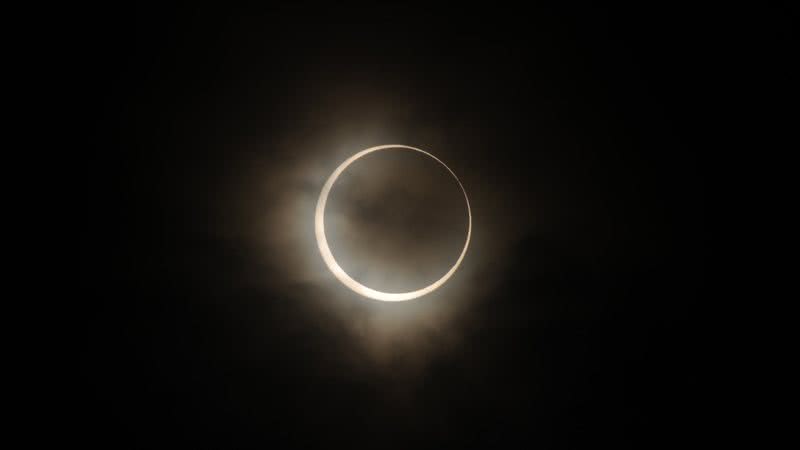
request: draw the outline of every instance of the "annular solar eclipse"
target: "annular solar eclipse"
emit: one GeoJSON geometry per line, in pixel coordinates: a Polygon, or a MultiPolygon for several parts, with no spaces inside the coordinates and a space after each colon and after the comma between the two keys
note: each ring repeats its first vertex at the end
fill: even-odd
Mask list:
{"type": "Polygon", "coordinates": [[[435,156],[421,149],[405,145],[392,144],[377,146],[365,149],[351,156],[337,167],[327,180],[322,189],[317,203],[315,215],[315,231],[317,243],[323,260],[335,277],[351,290],[365,297],[382,301],[403,301],[415,299],[435,291],[450,279],[457,270],[466,254],[470,241],[472,220],[469,202],[466,191],[455,173],[443,162],[435,156]],[[404,149],[419,152],[433,159],[443,166],[455,179],[464,195],[468,217],[468,224],[465,242],[461,253],[451,268],[440,278],[431,284],[416,290],[405,292],[383,292],[368,287],[360,283],[347,274],[337,262],[329,247],[325,232],[324,213],[330,191],[338,178],[352,163],[366,155],[374,152],[388,149],[404,149]]]}

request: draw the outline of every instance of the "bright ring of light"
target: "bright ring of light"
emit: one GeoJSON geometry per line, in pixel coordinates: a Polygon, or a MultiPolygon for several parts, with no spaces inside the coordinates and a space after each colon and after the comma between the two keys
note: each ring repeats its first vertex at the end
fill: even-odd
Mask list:
{"type": "Polygon", "coordinates": [[[461,263],[468,249],[471,233],[471,210],[465,189],[453,171],[440,160],[431,154],[418,148],[402,145],[381,145],[360,151],[343,162],[330,176],[323,187],[317,203],[315,215],[315,230],[318,246],[324,261],[333,274],[347,287],[360,295],[377,300],[386,301],[404,301],[414,299],[432,292],[444,284],[454,273],[461,263]],[[324,212],[330,190],[337,179],[346,168],[361,157],[373,152],[391,148],[399,148],[413,150],[424,154],[434,159],[448,170],[456,180],[464,195],[466,202],[469,221],[466,239],[462,252],[453,266],[439,279],[426,287],[413,291],[397,293],[391,293],[378,291],[365,286],[352,278],[337,263],[331,252],[325,235],[324,222],[324,212]]]}

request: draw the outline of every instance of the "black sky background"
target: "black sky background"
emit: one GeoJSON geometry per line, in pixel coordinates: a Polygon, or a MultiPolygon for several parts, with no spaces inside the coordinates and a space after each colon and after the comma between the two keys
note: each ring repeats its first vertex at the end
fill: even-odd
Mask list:
{"type": "MultiPolygon", "coordinates": [[[[79,167],[82,206],[80,332],[75,433],[91,448],[302,448],[345,445],[361,448],[463,445],[486,447],[578,448],[601,446],[629,448],[691,447],[706,441],[710,403],[703,373],[708,356],[705,273],[706,191],[709,117],[717,73],[712,70],[726,37],[708,24],[715,12],[663,7],[604,9],[468,7],[433,8],[398,4],[366,7],[274,6],[239,10],[215,7],[113,9],[75,31],[81,38],[76,67],[85,74],[88,147],[79,167]],[[279,274],[262,267],[258,247],[219,236],[247,221],[247,213],[231,215],[224,206],[242,190],[236,176],[252,161],[274,158],[270,171],[278,173],[285,154],[270,150],[285,134],[313,134],[319,130],[302,119],[337,91],[397,99],[421,114],[391,137],[410,145],[416,129],[471,130],[453,141],[470,143],[448,157],[481,176],[483,188],[509,200],[497,224],[538,223],[520,231],[489,293],[460,310],[457,346],[433,353],[412,377],[401,369],[414,355],[390,355],[389,368],[346,362],[354,358],[346,332],[330,322],[317,293],[302,301],[286,301],[279,274]],[[263,276],[266,282],[242,287],[239,280],[263,276]],[[253,140],[264,143],[253,156],[253,140]]],[[[354,297],[352,307],[365,314],[384,307],[354,297]]]]}

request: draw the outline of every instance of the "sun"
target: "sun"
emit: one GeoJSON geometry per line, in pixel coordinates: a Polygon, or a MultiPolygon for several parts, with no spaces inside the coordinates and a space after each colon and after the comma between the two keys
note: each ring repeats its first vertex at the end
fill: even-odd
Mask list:
{"type": "Polygon", "coordinates": [[[404,145],[391,144],[377,146],[365,149],[353,155],[337,167],[323,186],[317,203],[315,215],[315,232],[318,246],[324,262],[338,280],[351,290],[365,297],[377,300],[394,302],[412,300],[433,292],[449,280],[459,267],[467,252],[470,243],[472,220],[470,205],[466,191],[455,173],[443,162],[433,155],[421,149],[404,145]],[[404,149],[419,152],[435,160],[450,172],[456,180],[464,195],[468,216],[468,224],[466,237],[463,249],[455,263],[442,277],[426,287],[413,291],[392,293],[375,290],[363,285],[348,275],[336,261],[329,247],[325,233],[324,214],[328,196],[335,182],[348,166],[360,158],[370,153],[391,148],[404,149]]]}

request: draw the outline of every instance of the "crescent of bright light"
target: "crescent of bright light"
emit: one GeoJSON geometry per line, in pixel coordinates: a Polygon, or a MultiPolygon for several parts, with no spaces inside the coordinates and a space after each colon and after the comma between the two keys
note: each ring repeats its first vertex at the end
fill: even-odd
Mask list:
{"type": "Polygon", "coordinates": [[[465,189],[454,172],[435,156],[418,148],[402,145],[380,145],[360,151],[343,162],[330,176],[323,187],[317,203],[315,215],[315,232],[318,246],[324,261],[333,274],[346,286],[355,292],[366,297],[383,301],[404,301],[414,299],[432,292],[444,284],[454,273],[461,263],[467,251],[470,242],[472,221],[469,201],[465,189]],[[358,159],[370,153],[388,148],[399,148],[417,151],[431,157],[447,169],[455,178],[465,197],[469,221],[466,239],[463,249],[454,265],[439,279],[426,287],[413,291],[397,293],[391,293],[378,291],[365,286],[352,278],[337,263],[331,252],[326,238],[324,226],[324,212],[330,190],[337,179],[346,168],[358,159]]]}

